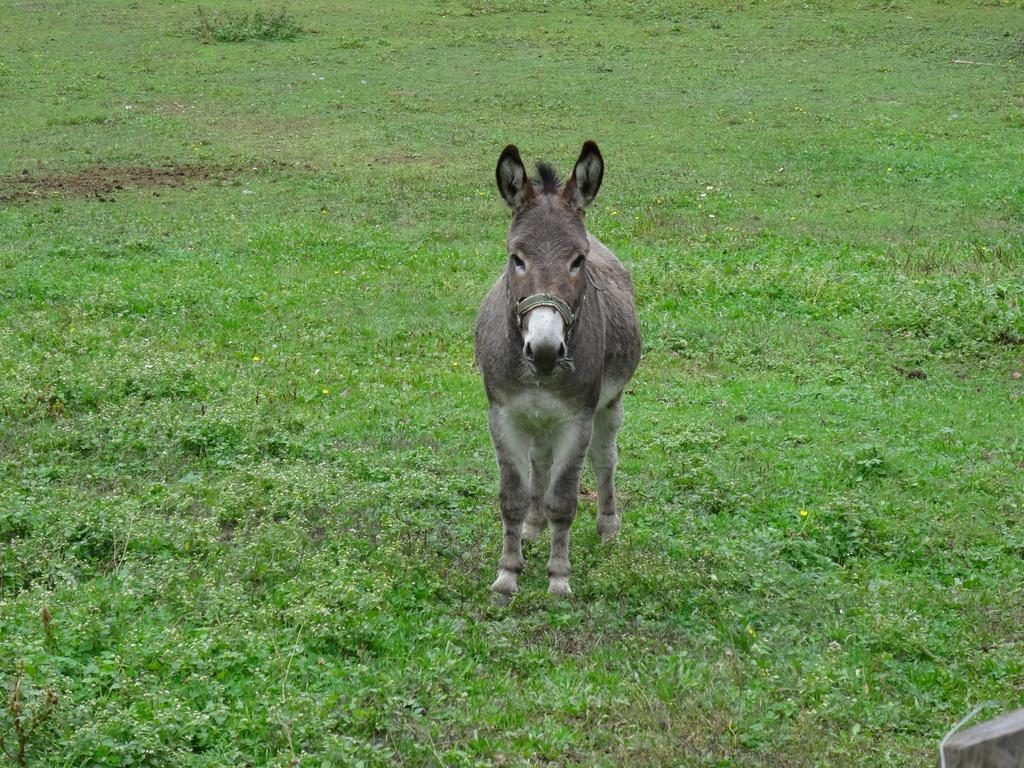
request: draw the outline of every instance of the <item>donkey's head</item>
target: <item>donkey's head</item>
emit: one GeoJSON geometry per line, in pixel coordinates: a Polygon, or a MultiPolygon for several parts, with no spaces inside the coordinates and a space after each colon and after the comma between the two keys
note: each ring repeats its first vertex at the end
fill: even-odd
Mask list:
{"type": "Polygon", "coordinates": [[[502,152],[495,170],[500,194],[514,211],[507,243],[508,257],[507,273],[511,296],[522,336],[524,356],[539,374],[551,374],[569,355],[567,339],[579,309],[585,286],[589,241],[583,218],[584,210],[596,196],[603,177],[603,160],[596,144],[587,140],[567,183],[562,185],[553,169],[545,164],[538,164],[539,178],[531,181],[528,177],[518,149],[511,144],[502,152]]]}

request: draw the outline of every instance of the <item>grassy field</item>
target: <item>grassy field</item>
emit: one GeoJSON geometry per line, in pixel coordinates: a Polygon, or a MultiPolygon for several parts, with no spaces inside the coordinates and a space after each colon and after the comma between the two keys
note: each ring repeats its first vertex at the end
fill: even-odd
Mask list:
{"type": "Polygon", "coordinates": [[[932,765],[944,731],[981,700],[1009,709],[1024,704],[1024,19],[1020,2],[570,2],[447,0],[427,3],[299,2],[263,7],[262,27],[238,16],[249,4],[106,0],[8,3],[0,43],[0,670],[2,761],[33,766],[863,766],[932,765]],[[494,162],[507,142],[566,171],[587,137],[599,141],[608,171],[587,223],[634,272],[646,353],[627,397],[619,479],[624,531],[613,546],[598,544],[590,473],[573,536],[573,601],[547,597],[543,545],[528,545],[520,596],[504,607],[488,597],[501,543],[496,474],[471,344],[475,308],[503,265],[508,214],[493,185],[494,162]]]}

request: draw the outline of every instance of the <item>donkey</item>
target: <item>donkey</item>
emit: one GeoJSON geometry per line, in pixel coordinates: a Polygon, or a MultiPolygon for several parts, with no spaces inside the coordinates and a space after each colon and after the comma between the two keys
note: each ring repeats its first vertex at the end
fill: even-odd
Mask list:
{"type": "Polygon", "coordinates": [[[616,437],[623,418],[622,394],[641,357],[641,340],[630,276],[614,254],[586,230],[583,211],[594,200],[603,179],[604,163],[596,143],[587,141],[564,187],[550,165],[538,164],[539,179],[529,179],[518,149],[512,144],[501,153],[496,170],[497,187],[513,213],[507,244],[508,257],[504,271],[482,302],[475,327],[475,355],[489,401],[489,426],[500,474],[499,496],[504,538],[498,576],[489,589],[506,597],[516,592],[523,565],[521,538],[535,539],[550,522],[549,593],[570,596],[568,537],[577,509],[580,474],[588,449],[598,488],[597,528],[603,542],[609,542],[621,528],[615,498],[616,437]]]}

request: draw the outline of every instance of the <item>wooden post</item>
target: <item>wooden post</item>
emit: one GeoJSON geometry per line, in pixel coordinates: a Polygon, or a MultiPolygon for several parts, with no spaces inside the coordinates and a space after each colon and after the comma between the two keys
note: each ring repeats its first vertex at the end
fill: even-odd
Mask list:
{"type": "Polygon", "coordinates": [[[1024,768],[1024,709],[1019,709],[955,734],[946,741],[944,749],[945,768],[1024,768]]]}

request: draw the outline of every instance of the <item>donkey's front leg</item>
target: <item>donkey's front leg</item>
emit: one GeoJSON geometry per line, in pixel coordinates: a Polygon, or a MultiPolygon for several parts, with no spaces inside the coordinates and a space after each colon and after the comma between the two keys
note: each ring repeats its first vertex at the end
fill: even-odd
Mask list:
{"type": "Polygon", "coordinates": [[[490,587],[492,591],[504,595],[510,595],[518,591],[517,581],[524,564],[521,545],[523,523],[528,505],[527,485],[530,439],[510,423],[502,409],[493,405],[489,411],[489,425],[496,453],[500,476],[499,497],[503,527],[503,545],[497,578],[490,587]]]}
{"type": "Polygon", "coordinates": [[[580,475],[592,431],[593,414],[589,413],[562,427],[564,431],[554,449],[551,474],[552,480],[544,501],[545,512],[551,525],[551,548],[547,569],[550,593],[561,596],[572,595],[569,584],[570,566],[568,554],[569,532],[577,510],[580,475]]]}

